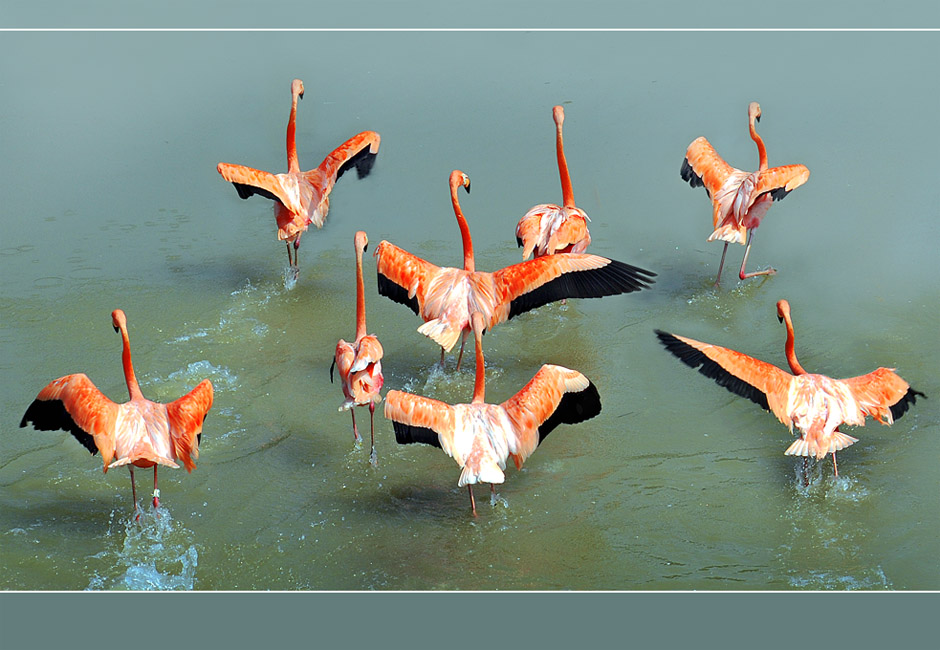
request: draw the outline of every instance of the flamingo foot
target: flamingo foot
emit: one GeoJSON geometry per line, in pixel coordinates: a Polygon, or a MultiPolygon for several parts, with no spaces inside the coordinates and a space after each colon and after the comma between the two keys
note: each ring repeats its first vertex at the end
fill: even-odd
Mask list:
{"type": "Polygon", "coordinates": [[[375,447],[373,447],[370,454],[370,463],[372,466],[377,468],[378,464],[377,459],[377,454],[374,448],[375,447]]]}
{"type": "Polygon", "coordinates": [[[739,273],[739,278],[742,280],[754,277],[768,275],[774,275],[778,272],[774,268],[770,267],[764,270],[748,273],[744,273],[743,270],[739,273]]]}
{"type": "Polygon", "coordinates": [[[472,490],[472,485],[469,484],[467,485],[470,496],[472,513],[474,517],[479,517],[476,509],[474,496],[472,490]]]}
{"type": "Polygon", "coordinates": [[[495,484],[491,484],[491,506],[495,506],[496,505],[498,501],[498,497],[495,488],[495,484]]]}
{"type": "Polygon", "coordinates": [[[294,288],[299,278],[299,267],[295,265],[290,265],[285,270],[284,286],[286,290],[290,290],[294,288]]]}
{"type": "Polygon", "coordinates": [[[160,508],[159,507],[159,497],[160,493],[159,489],[154,489],[153,496],[153,507],[156,509],[160,508]]]}

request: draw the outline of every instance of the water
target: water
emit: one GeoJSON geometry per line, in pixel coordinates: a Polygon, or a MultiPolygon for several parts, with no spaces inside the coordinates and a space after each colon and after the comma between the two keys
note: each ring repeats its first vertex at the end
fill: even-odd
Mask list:
{"type": "MultiPolygon", "coordinates": [[[[636,589],[938,589],[938,397],[936,335],[940,298],[933,112],[938,99],[935,34],[506,33],[490,34],[7,33],[0,42],[4,195],[0,249],[0,404],[5,415],[0,444],[0,587],[7,589],[636,589]],[[548,361],[578,369],[598,385],[605,410],[593,421],[557,429],[518,472],[511,468],[494,505],[478,487],[479,518],[473,519],[454,461],[430,446],[396,446],[390,423],[376,414],[378,468],[369,466],[368,444],[355,448],[340,389],[328,379],[335,342],[354,333],[353,232],[365,229],[373,247],[385,238],[437,264],[459,265],[462,252],[446,189],[451,169],[468,172],[474,191],[461,199],[473,233],[478,267],[489,271],[520,260],[511,232],[533,204],[560,201],[550,107],[566,106],[566,150],[578,203],[591,217],[592,251],[657,271],[655,289],[627,296],[551,305],[496,327],[485,338],[488,401],[504,401],[548,361]],[[728,346],[782,366],[784,333],[773,307],[781,297],[791,302],[801,362],[811,370],[845,378],[890,365],[927,396],[892,427],[851,428],[859,443],[839,454],[840,478],[832,477],[830,462],[810,466],[810,485],[803,488],[794,459],[783,456],[792,435],[771,415],[686,368],[657,345],[654,327],[728,346]],[[133,522],[127,471],[108,472],[66,433],[18,429],[19,418],[41,387],[56,376],[83,371],[112,399],[125,400],[119,339],[111,331],[109,312],[126,310],[137,371],[147,397],[169,402],[208,376],[217,390],[194,472],[161,471],[161,510],[133,522]],[[685,146],[704,134],[732,165],[753,169],[757,157],[746,130],[746,103],[758,99],[771,165],[802,162],[813,171],[809,182],[772,208],[754,241],[749,268],[773,265],[778,276],[711,288],[722,246],[707,243],[710,209],[705,194],[678,179],[685,146]],[[240,200],[214,169],[219,160],[282,171],[290,79],[306,81],[296,129],[302,166],[311,167],[345,138],[367,128],[382,133],[381,153],[369,178],[343,177],[335,188],[327,226],[302,238],[299,275],[292,287],[268,200],[240,200]],[[716,47],[735,62],[725,77],[703,57],[716,47]]],[[[421,322],[404,307],[377,296],[372,259],[365,266],[369,328],[384,344],[386,384],[450,401],[469,401],[473,384],[472,348],[461,371],[436,369],[439,349],[414,331],[421,322]]],[[[744,247],[729,249],[728,271],[737,270],[744,247]]],[[[360,431],[368,435],[368,412],[359,410],[360,431]]],[[[138,472],[138,482],[148,494],[149,472],[138,472]]]]}

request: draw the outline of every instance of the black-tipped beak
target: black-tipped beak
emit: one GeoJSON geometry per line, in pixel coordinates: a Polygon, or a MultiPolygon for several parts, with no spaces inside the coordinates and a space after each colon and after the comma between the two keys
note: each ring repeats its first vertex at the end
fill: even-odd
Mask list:
{"type": "Polygon", "coordinates": [[[468,181],[465,187],[467,193],[469,194],[470,192],[471,187],[471,183],[468,179],[468,181]]]}
{"type": "Polygon", "coordinates": [[[331,383],[333,383],[333,372],[335,365],[335,359],[334,357],[332,364],[331,362],[330,371],[330,375],[331,383]]]}
{"type": "Polygon", "coordinates": [[[119,327],[115,325],[113,325],[113,328],[116,333],[120,332],[119,331],[119,327]]]}
{"type": "Polygon", "coordinates": [[[756,115],[756,120],[759,124],[761,117],[760,115],[759,115],[757,117],[756,115]]]}
{"type": "Polygon", "coordinates": [[[304,95],[304,92],[300,92],[298,96],[299,96],[300,99],[303,99],[304,95]]]}
{"type": "MultiPolygon", "coordinates": [[[[368,244],[366,244],[363,250],[363,252],[367,252],[368,250],[368,244]]],[[[335,361],[334,362],[335,364],[335,361]]]]}
{"type": "Polygon", "coordinates": [[[783,323],[784,319],[783,320],[783,316],[778,315],[778,322],[783,323]]]}

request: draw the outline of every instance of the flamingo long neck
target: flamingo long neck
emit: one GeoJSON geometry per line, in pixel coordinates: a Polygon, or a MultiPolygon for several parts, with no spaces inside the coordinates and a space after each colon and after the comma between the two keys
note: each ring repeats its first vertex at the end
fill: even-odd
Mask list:
{"type": "Polygon", "coordinates": [[[356,315],[356,339],[357,341],[366,335],[366,318],[365,307],[364,286],[362,270],[362,249],[357,247],[357,280],[356,284],[357,292],[356,315]]]}
{"type": "Polygon", "coordinates": [[[749,121],[749,129],[751,137],[757,145],[759,157],[759,170],[762,171],[768,169],[768,164],[766,151],[764,143],[761,137],[756,130],[756,119],[752,116],[749,121]]]}
{"type": "Polygon", "coordinates": [[[288,173],[295,173],[300,171],[300,167],[295,144],[295,125],[298,100],[298,95],[292,92],[292,104],[287,128],[286,141],[288,168],[288,173]]]}
{"type": "Polygon", "coordinates": [[[798,361],[795,352],[795,338],[794,331],[791,319],[788,313],[784,315],[784,319],[787,331],[787,338],[785,346],[786,357],[789,365],[794,374],[799,375],[808,374],[798,361]]]}
{"type": "Polygon", "coordinates": [[[122,338],[123,347],[122,358],[123,368],[130,398],[133,399],[143,398],[135,373],[132,363],[129,339],[126,327],[122,325],[120,331],[122,338]]]}
{"type": "Polygon", "coordinates": [[[476,371],[473,398],[471,403],[483,403],[485,395],[485,378],[484,359],[482,347],[482,333],[479,331],[474,331],[475,341],[476,371]]]}
{"type": "Polygon", "coordinates": [[[451,183],[451,196],[454,210],[460,230],[462,239],[464,256],[464,271],[475,272],[475,266],[472,242],[468,225],[460,207],[457,195],[458,184],[451,183]]]}
{"type": "Polygon", "coordinates": [[[556,124],[556,153],[563,195],[563,203],[565,207],[575,206],[571,181],[563,147],[562,124],[556,124]]]}

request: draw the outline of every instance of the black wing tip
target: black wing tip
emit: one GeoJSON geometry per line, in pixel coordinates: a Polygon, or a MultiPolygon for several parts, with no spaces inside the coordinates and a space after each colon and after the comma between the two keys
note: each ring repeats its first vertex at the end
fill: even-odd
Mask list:
{"type": "Polygon", "coordinates": [[[80,443],[93,455],[99,453],[94,441],[94,437],[86,432],[77,425],[60,400],[44,400],[36,399],[30,404],[21,421],[20,427],[25,427],[31,422],[34,429],[43,431],[62,430],[70,432],[75,438],[80,443]]]}
{"type": "Polygon", "coordinates": [[[338,168],[337,175],[337,180],[348,170],[355,168],[357,172],[357,177],[361,179],[369,175],[375,163],[378,152],[372,153],[370,149],[371,144],[365,147],[351,157],[338,168]]]}
{"type": "Polygon", "coordinates": [[[689,183],[691,187],[703,187],[704,183],[701,177],[694,170],[686,157],[683,161],[680,171],[681,178],[689,183]]]}
{"type": "Polygon", "coordinates": [[[378,293],[394,301],[409,307],[415,314],[419,314],[419,306],[417,297],[409,297],[407,290],[394,282],[380,272],[377,273],[378,293]]]}
{"type": "Polygon", "coordinates": [[[598,390],[594,384],[589,381],[589,385],[581,391],[565,393],[551,416],[539,427],[539,445],[545,437],[560,424],[574,424],[582,422],[597,416],[603,410],[598,390]]]}
{"type": "Polygon", "coordinates": [[[897,402],[893,405],[889,407],[892,415],[893,420],[897,420],[902,417],[913,404],[915,404],[918,396],[922,398],[926,399],[926,395],[924,393],[909,387],[909,388],[905,395],[897,402]]]}
{"type": "Polygon", "coordinates": [[[780,187],[770,191],[771,196],[773,201],[779,201],[786,197],[792,190],[788,190],[784,187],[780,187]]]}
{"type": "Polygon", "coordinates": [[[516,238],[517,246],[518,247],[523,247],[524,245],[522,238],[517,236],[516,238]]]}
{"type": "Polygon", "coordinates": [[[410,425],[392,420],[397,444],[410,444],[415,443],[426,444],[440,448],[441,446],[438,434],[430,428],[410,425]]]}
{"type": "Polygon", "coordinates": [[[635,292],[649,288],[657,274],[651,271],[615,260],[609,260],[609,263],[599,268],[565,273],[550,281],[526,293],[520,295],[511,301],[508,319],[557,300],[572,298],[598,298],[635,292]]]}
{"type": "Polygon", "coordinates": [[[726,370],[699,350],[680,340],[674,335],[656,328],[655,333],[666,349],[684,363],[702,374],[724,388],[759,405],[765,410],[770,410],[766,395],[762,391],[726,370]]]}

